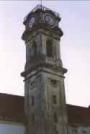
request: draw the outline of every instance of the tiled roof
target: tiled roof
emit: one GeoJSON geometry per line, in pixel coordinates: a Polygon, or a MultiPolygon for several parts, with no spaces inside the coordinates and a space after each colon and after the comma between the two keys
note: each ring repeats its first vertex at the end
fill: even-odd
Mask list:
{"type": "MultiPolygon", "coordinates": [[[[25,121],[24,106],[24,97],[20,96],[5,94],[0,93],[0,120],[2,120],[11,121],[24,123],[25,121]]],[[[69,125],[74,126],[82,126],[80,125],[84,126],[82,125],[90,126],[90,108],[81,107],[79,106],[75,106],[67,104],[66,106],[67,110],[68,122],[69,125]]]]}
{"type": "Polygon", "coordinates": [[[83,107],[71,105],[67,105],[67,111],[68,119],[68,123],[73,126],[81,126],[79,125],[86,126],[90,126],[90,107],[83,107]]]}
{"type": "Polygon", "coordinates": [[[5,94],[1,94],[0,92],[0,120],[12,121],[19,122],[23,122],[25,118],[24,113],[24,98],[20,96],[5,94]]]}

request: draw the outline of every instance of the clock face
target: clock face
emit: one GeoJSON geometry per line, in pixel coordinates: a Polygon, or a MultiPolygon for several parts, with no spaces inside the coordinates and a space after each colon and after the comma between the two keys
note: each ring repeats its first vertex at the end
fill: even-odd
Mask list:
{"type": "Polygon", "coordinates": [[[35,21],[35,19],[36,18],[32,17],[31,18],[29,21],[29,26],[31,29],[35,21]]]}
{"type": "Polygon", "coordinates": [[[45,15],[45,22],[51,25],[54,25],[54,18],[50,15],[45,15]]]}

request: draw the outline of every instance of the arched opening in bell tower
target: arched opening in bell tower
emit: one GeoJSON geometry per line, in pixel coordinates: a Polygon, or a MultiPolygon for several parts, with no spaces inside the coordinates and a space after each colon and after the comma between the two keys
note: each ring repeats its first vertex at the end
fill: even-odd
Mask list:
{"type": "Polygon", "coordinates": [[[46,53],[48,57],[53,57],[53,44],[52,40],[48,39],[46,42],[46,53]]]}

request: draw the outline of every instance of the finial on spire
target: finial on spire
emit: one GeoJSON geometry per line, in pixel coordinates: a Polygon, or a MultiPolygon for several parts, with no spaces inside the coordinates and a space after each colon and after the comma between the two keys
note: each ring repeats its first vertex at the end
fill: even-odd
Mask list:
{"type": "Polygon", "coordinates": [[[42,0],[41,1],[41,9],[42,7],[42,0]]]}

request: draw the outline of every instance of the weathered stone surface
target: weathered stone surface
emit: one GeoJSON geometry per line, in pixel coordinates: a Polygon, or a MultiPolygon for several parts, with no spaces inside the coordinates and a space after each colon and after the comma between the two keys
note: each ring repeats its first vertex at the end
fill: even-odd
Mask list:
{"type": "Polygon", "coordinates": [[[53,12],[49,10],[44,10],[44,12],[42,8],[42,10],[35,10],[33,14],[32,11],[27,17],[24,23],[26,27],[26,29],[23,35],[23,39],[25,40],[26,44],[26,61],[25,70],[22,74],[25,78],[25,109],[27,120],[26,134],[55,134],[67,134],[67,118],[65,100],[64,78],[64,74],[67,70],[63,68],[60,51],[60,44],[59,46],[61,36],[64,34],[58,26],[60,19],[57,18],[57,15],[51,13],[53,12]],[[29,27],[29,20],[31,16],[35,17],[35,22],[29,27]],[[40,17],[45,17],[47,14],[47,18],[50,21],[46,20],[45,21],[40,17]],[[42,13],[42,14],[39,18],[37,15],[37,11],[39,15],[40,14],[42,13]],[[53,21],[53,26],[52,26],[51,22],[53,21]],[[57,23],[55,27],[54,23],[57,23]]]}

